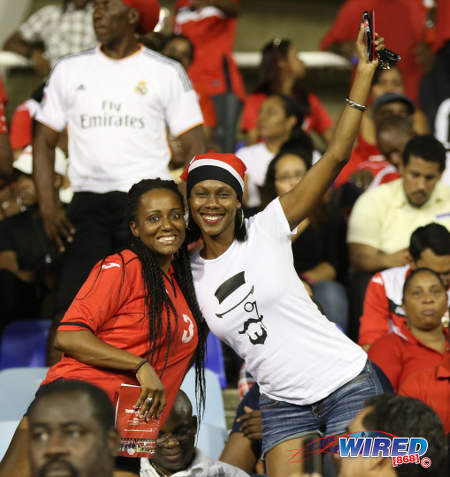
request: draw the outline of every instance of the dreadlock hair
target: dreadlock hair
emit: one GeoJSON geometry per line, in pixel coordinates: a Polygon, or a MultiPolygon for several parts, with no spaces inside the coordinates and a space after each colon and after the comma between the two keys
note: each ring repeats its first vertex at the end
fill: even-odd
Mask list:
{"type": "MultiPolygon", "coordinates": [[[[280,92],[281,85],[280,82],[280,72],[279,61],[287,57],[289,49],[292,44],[292,40],[275,38],[264,46],[262,52],[262,60],[259,69],[259,76],[258,83],[253,93],[262,93],[268,95],[280,92]]],[[[293,85],[292,96],[301,107],[304,115],[310,114],[310,105],[308,97],[308,93],[302,84],[301,78],[298,78],[293,85]]]]}
{"type": "MultiPolygon", "coordinates": [[[[142,266],[142,273],[145,289],[145,303],[149,316],[149,351],[147,356],[151,364],[157,357],[155,353],[162,339],[163,319],[163,310],[170,317],[170,313],[174,313],[177,326],[178,322],[177,312],[167,293],[163,278],[164,274],[159,265],[154,252],[141,241],[130,233],[130,248],[138,257],[142,266]]],[[[185,241],[175,255],[172,263],[175,278],[184,296],[197,325],[198,333],[198,345],[194,354],[196,379],[195,384],[195,389],[197,400],[197,410],[199,418],[201,417],[205,401],[205,383],[204,370],[207,333],[204,320],[196,298],[189,258],[185,241]]],[[[184,199],[174,181],[158,179],[143,179],[138,183],[133,185],[128,193],[129,222],[136,221],[142,196],[147,192],[156,189],[165,189],[174,192],[184,210],[184,199]]],[[[167,323],[167,350],[164,360],[163,374],[167,364],[173,331],[170,326],[170,318],[167,323]]]]}

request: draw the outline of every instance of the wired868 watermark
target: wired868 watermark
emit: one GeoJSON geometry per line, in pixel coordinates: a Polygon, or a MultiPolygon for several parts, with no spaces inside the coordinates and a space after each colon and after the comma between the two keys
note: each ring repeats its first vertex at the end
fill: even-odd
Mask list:
{"type": "Polygon", "coordinates": [[[293,450],[294,454],[290,457],[290,462],[306,460],[316,454],[321,453],[331,453],[340,455],[341,458],[372,457],[378,457],[391,458],[393,467],[404,464],[416,464],[420,465],[424,468],[429,468],[432,462],[430,458],[424,455],[428,449],[428,443],[426,439],[421,437],[401,437],[380,431],[371,431],[369,432],[360,432],[352,434],[344,434],[318,439],[310,442],[302,449],[293,450]]]}

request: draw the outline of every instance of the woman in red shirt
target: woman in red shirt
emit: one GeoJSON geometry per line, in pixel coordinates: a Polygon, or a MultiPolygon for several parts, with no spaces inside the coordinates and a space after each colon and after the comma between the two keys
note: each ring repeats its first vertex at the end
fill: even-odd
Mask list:
{"type": "Polygon", "coordinates": [[[412,272],[405,281],[403,289],[403,307],[406,317],[406,324],[401,324],[393,329],[393,332],[377,340],[371,347],[368,354],[371,360],[380,366],[391,382],[395,391],[397,391],[405,378],[415,371],[440,364],[449,353],[448,332],[442,325],[441,320],[448,308],[448,302],[446,289],[438,274],[429,269],[419,268],[412,272]]]}
{"type": "MultiPolygon", "coordinates": [[[[62,359],[50,368],[42,385],[61,379],[75,379],[89,382],[105,390],[115,405],[121,384],[141,385],[142,391],[135,406],[148,421],[151,416],[161,417],[161,426],[169,412],[185,374],[194,360],[196,364],[196,382],[202,403],[204,396],[204,378],[203,371],[206,331],[195,295],[185,241],[184,201],[174,182],[157,179],[148,179],[135,184],[128,193],[131,233],[130,248],[105,258],[94,267],[60,323],[54,346],[64,353],[62,359]]],[[[136,458],[119,458],[115,467],[138,473],[140,460],[136,458]]],[[[26,416],[16,432],[27,429],[26,416]]],[[[11,465],[17,468],[17,459],[11,465]]]]}
{"type": "Polygon", "coordinates": [[[246,138],[248,146],[255,143],[259,140],[256,125],[260,106],[268,95],[275,94],[280,94],[293,97],[303,109],[304,115],[303,129],[307,133],[313,131],[322,137],[327,144],[330,140],[333,121],[319,99],[313,94],[307,92],[300,83],[306,74],[305,65],[298,57],[298,52],[291,40],[276,38],[264,46],[262,53],[262,59],[259,71],[259,82],[254,92],[246,98],[242,115],[241,124],[242,131],[246,133],[246,138]]]}

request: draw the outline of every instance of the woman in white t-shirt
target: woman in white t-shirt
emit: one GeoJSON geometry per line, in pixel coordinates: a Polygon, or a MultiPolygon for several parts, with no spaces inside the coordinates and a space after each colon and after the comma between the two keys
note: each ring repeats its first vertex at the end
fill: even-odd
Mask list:
{"type": "MultiPolygon", "coordinates": [[[[306,292],[294,268],[290,238],[292,232],[318,202],[350,156],[351,149],[359,129],[362,115],[377,61],[368,62],[362,27],[357,42],[359,61],[350,95],[327,152],[292,190],[271,202],[262,212],[246,221],[242,211],[245,165],[234,154],[205,154],[196,156],[183,173],[182,179],[186,181],[190,213],[189,227],[193,236],[202,237],[205,247],[191,259],[195,287],[201,310],[212,332],[234,349],[245,361],[261,390],[260,406],[263,425],[263,448],[269,477],[296,477],[302,475],[302,466],[289,450],[302,448],[304,437],[311,434],[328,436],[343,433],[348,423],[363,407],[367,398],[382,391],[382,386],[365,352],[349,339],[321,314],[306,292]]],[[[382,49],[382,40],[378,39],[376,49],[382,49]]]]}

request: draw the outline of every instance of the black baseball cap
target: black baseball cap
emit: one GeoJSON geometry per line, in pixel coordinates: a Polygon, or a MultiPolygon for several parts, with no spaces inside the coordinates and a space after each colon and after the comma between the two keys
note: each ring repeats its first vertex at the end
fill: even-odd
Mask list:
{"type": "Polygon", "coordinates": [[[388,103],[395,102],[403,102],[408,108],[410,114],[414,113],[415,107],[413,101],[408,97],[402,94],[389,92],[379,97],[373,102],[372,109],[373,113],[375,114],[379,107],[388,103]]]}

